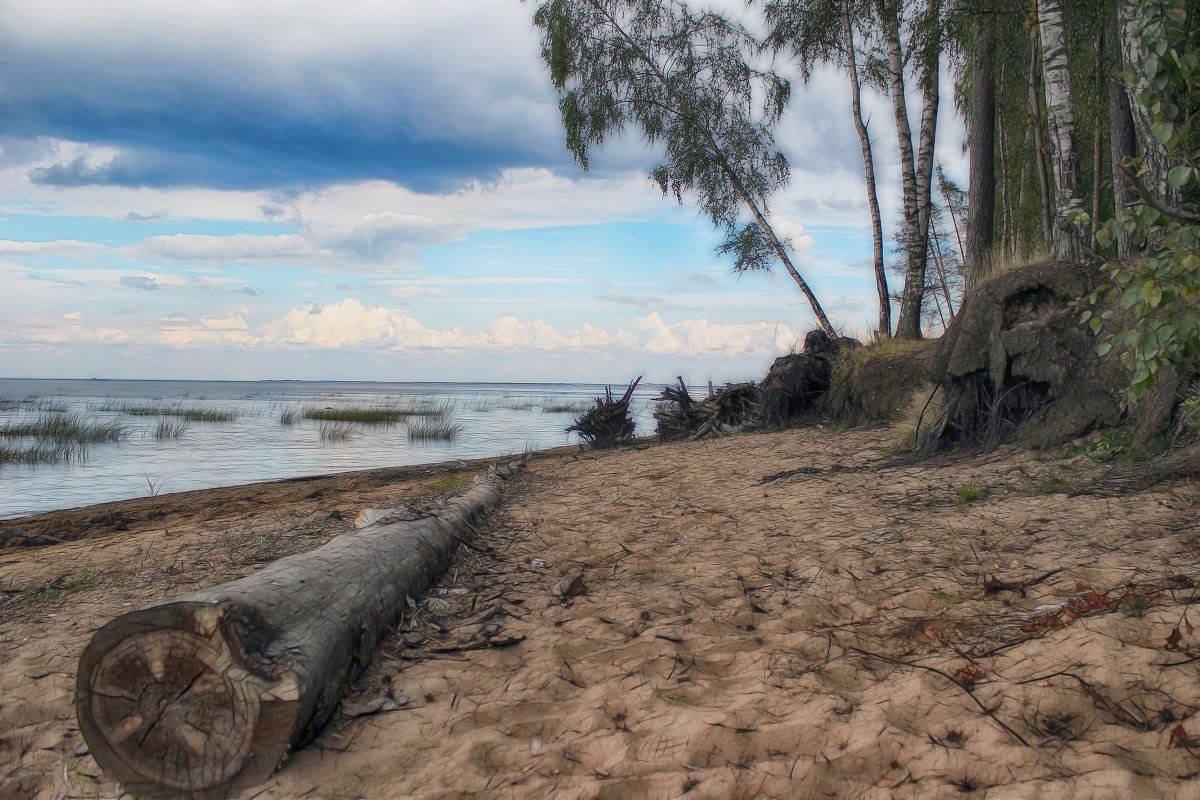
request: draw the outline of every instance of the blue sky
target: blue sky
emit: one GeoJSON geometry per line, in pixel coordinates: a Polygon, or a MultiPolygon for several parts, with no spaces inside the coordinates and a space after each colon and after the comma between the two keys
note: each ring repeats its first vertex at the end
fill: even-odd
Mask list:
{"type": "MultiPolygon", "coordinates": [[[[654,158],[635,135],[616,141],[583,173],[565,152],[554,93],[540,61],[531,5],[511,0],[284,2],[126,0],[120,3],[52,0],[6,5],[0,172],[0,375],[121,378],[622,381],[643,373],[651,380],[725,381],[759,377],[772,358],[788,351],[813,325],[811,312],[783,270],[738,276],[712,253],[718,237],[690,206],[663,199],[645,175],[654,158]]],[[[841,76],[827,72],[800,89],[778,138],[793,164],[793,183],[772,202],[773,223],[796,244],[796,260],[836,324],[852,334],[866,334],[876,316],[861,162],[841,76]]],[[[894,217],[899,191],[885,99],[867,98],[879,152],[885,210],[894,217]]],[[[940,154],[951,175],[962,173],[961,130],[945,109],[940,154]]]]}

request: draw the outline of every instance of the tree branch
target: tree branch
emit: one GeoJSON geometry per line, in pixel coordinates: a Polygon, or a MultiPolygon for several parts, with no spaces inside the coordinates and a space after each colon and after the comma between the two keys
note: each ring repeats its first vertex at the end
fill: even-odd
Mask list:
{"type": "Polygon", "coordinates": [[[1123,165],[1116,164],[1115,169],[1128,186],[1134,190],[1145,204],[1157,211],[1175,220],[1192,223],[1200,223],[1200,214],[1189,212],[1182,209],[1174,208],[1167,205],[1154,196],[1137,175],[1123,165]]]}

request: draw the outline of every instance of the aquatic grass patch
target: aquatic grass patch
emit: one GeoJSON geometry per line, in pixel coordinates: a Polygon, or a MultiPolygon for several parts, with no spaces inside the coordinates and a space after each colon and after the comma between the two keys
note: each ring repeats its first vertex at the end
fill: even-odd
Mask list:
{"type": "Polygon", "coordinates": [[[160,440],[167,439],[177,439],[184,435],[190,428],[190,424],[185,420],[174,420],[167,418],[163,418],[158,424],[154,432],[155,438],[160,440]]]}
{"type": "Polygon", "coordinates": [[[65,413],[70,410],[68,406],[52,399],[39,399],[34,401],[29,401],[24,404],[31,410],[41,413],[65,413]]]}
{"type": "Polygon", "coordinates": [[[178,408],[168,413],[172,416],[179,417],[185,420],[195,422],[230,422],[242,417],[241,412],[230,409],[212,409],[196,407],[189,408],[178,408]]]}
{"type": "Polygon", "coordinates": [[[81,460],[86,457],[86,444],[41,441],[29,445],[21,446],[0,445],[0,464],[23,464],[27,465],[60,463],[81,460]]]}
{"type": "Polygon", "coordinates": [[[105,410],[114,411],[132,416],[146,416],[177,417],[193,422],[228,422],[233,421],[241,417],[242,413],[236,410],[227,408],[208,408],[197,406],[185,406],[181,404],[159,404],[153,405],[131,404],[108,405],[105,410]]]}
{"type": "Polygon", "coordinates": [[[279,422],[283,425],[290,426],[295,424],[305,417],[302,409],[290,408],[281,413],[279,422]]]}
{"type": "Polygon", "coordinates": [[[301,413],[304,418],[316,421],[353,423],[371,425],[385,425],[404,421],[413,415],[409,409],[396,406],[345,406],[341,407],[308,408],[301,413]]]}
{"type": "Polygon", "coordinates": [[[319,437],[322,442],[331,442],[348,441],[359,437],[363,434],[360,429],[356,427],[354,423],[348,422],[322,422],[319,428],[319,437]]]}
{"type": "Polygon", "coordinates": [[[117,441],[128,438],[130,427],[116,420],[99,420],[89,419],[79,412],[71,414],[44,414],[34,419],[0,426],[0,437],[13,438],[31,438],[62,443],[76,443],[81,444],[117,441]]]}
{"type": "Polygon", "coordinates": [[[422,419],[410,423],[407,428],[407,436],[410,441],[453,441],[462,431],[463,425],[446,420],[437,421],[422,419]]]}
{"type": "Polygon", "coordinates": [[[488,397],[479,397],[474,399],[467,405],[467,409],[473,412],[480,413],[490,413],[496,410],[499,406],[499,401],[494,397],[486,396],[488,397]]]}
{"type": "Polygon", "coordinates": [[[455,403],[451,400],[441,400],[425,399],[402,407],[410,416],[427,417],[445,419],[450,418],[456,409],[455,403]]]}
{"type": "Polygon", "coordinates": [[[539,407],[539,403],[530,398],[506,395],[498,401],[498,407],[509,410],[520,411],[530,411],[535,408],[539,407]]]}
{"type": "Polygon", "coordinates": [[[578,414],[587,411],[591,406],[591,402],[587,401],[561,401],[559,402],[549,402],[543,405],[542,409],[544,413],[571,413],[578,414]]]}

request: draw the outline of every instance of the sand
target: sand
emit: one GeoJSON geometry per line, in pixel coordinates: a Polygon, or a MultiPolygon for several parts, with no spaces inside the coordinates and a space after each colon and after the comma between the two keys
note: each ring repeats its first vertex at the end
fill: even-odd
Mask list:
{"type": "MultiPolygon", "coordinates": [[[[410,613],[323,734],[247,798],[565,798],[936,797],[1051,798],[1200,797],[1200,633],[1200,611],[1200,484],[1180,481],[1122,497],[1068,496],[1106,468],[1083,459],[1004,450],[982,457],[940,457],[915,463],[888,450],[888,431],[804,429],[603,453],[570,453],[534,460],[490,519],[481,550],[464,550],[441,584],[410,613]],[[986,492],[975,502],[961,502],[956,489],[971,482],[986,492]],[[578,572],[577,595],[559,596],[553,588],[578,572]]],[[[373,473],[154,498],[76,515],[78,541],[0,552],[0,798],[120,797],[87,753],[72,708],[75,663],[93,631],[123,610],[249,573],[273,557],[310,548],[345,531],[359,508],[421,504],[453,489],[456,476],[431,468],[419,473],[373,473]],[[124,532],[88,518],[110,519],[121,509],[124,532]]]]}

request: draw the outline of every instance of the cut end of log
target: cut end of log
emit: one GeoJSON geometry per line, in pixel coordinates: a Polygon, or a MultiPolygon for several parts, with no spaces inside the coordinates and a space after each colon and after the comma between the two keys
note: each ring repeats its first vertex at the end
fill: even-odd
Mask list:
{"type": "Polygon", "coordinates": [[[154,607],[116,620],[98,633],[81,658],[76,697],[77,716],[88,746],[105,773],[135,791],[153,795],[225,796],[234,786],[261,781],[273,771],[287,752],[275,743],[288,741],[298,694],[294,679],[266,680],[248,671],[235,655],[218,606],[183,603],[154,607]]]}

